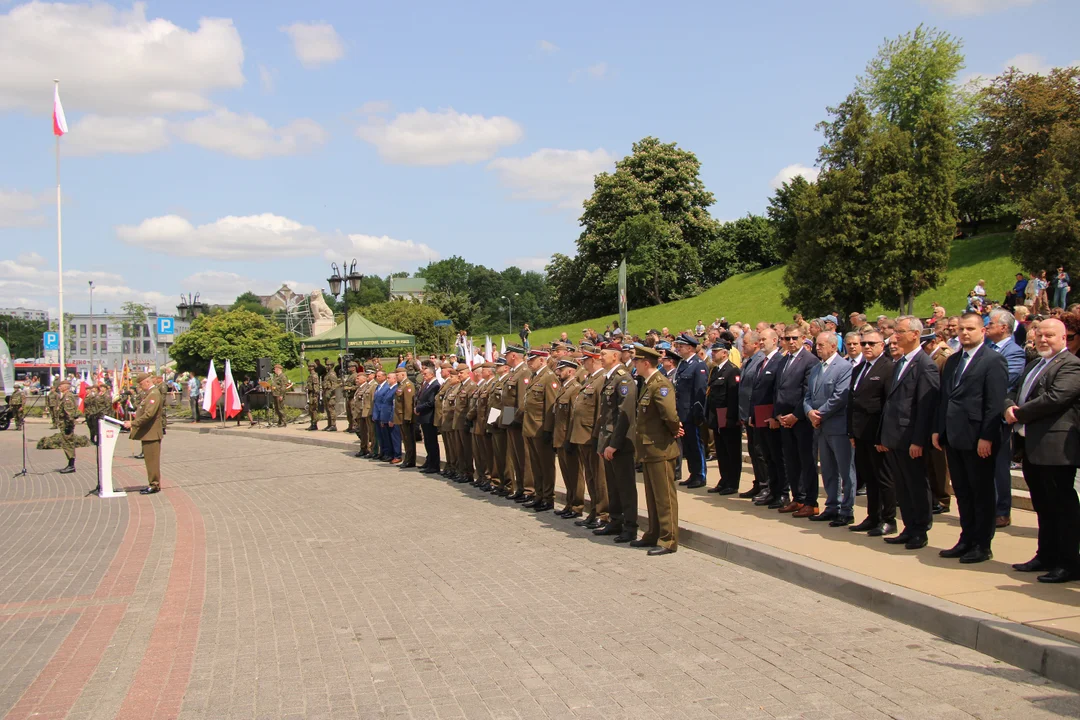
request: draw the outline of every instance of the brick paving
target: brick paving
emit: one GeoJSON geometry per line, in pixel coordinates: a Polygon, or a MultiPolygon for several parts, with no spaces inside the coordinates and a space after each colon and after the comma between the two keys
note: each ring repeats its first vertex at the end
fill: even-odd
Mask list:
{"type": "MultiPolygon", "coordinates": [[[[659,559],[591,535],[548,513],[539,516],[465,487],[355,459],[346,451],[263,440],[173,432],[164,440],[164,493],[110,500],[81,497],[94,484],[92,453],[80,449],[77,475],[62,476],[50,471],[63,464],[60,451],[30,451],[30,478],[9,479],[18,468],[18,435],[0,432],[0,638],[0,714],[9,717],[354,718],[1026,718],[1079,717],[1080,695],[1034,675],[875,614],[689,550],[659,559]]],[[[138,487],[144,475],[123,440],[114,471],[121,485],[138,487]]],[[[32,440],[46,431],[31,425],[32,440]]]]}

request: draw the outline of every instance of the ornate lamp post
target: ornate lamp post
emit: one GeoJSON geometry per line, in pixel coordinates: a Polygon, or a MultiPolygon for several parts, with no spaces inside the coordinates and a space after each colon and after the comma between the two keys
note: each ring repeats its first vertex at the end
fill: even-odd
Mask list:
{"type": "Polygon", "coordinates": [[[208,306],[200,301],[199,293],[195,293],[193,297],[190,293],[186,296],[181,293],[181,303],[176,306],[177,311],[180,318],[186,321],[192,321],[199,316],[207,312],[208,306]]]}
{"type": "Polygon", "coordinates": [[[335,299],[341,294],[344,308],[345,324],[345,355],[349,354],[348,344],[349,340],[348,322],[349,314],[347,299],[347,292],[351,290],[354,294],[359,290],[363,275],[356,270],[356,260],[352,259],[348,264],[343,261],[340,270],[337,263],[331,263],[332,275],[327,280],[331,294],[335,299]]]}

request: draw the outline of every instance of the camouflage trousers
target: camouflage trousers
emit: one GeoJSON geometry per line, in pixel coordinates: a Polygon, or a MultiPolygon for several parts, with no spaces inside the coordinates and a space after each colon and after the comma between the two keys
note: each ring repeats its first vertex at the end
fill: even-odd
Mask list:
{"type": "Polygon", "coordinates": [[[337,408],[337,403],[336,392],[331,392],[324,395],[324,407],[327,417],[328,423],[328,427],[336,428],[337,408]]]}
{"type": "Polygon", "coordinates": [[[307,404],[307,410],[310,416],[311,423],[314,424],[318,421],[319,404],[317,398],[309,397],[307,404]]]}
{"type": "Polygon", "coordinates": [[[61,447],[69,461],[75,459],[75,452],[76,444],[73,424],[69,424],[64,426],[62,430],[61,447]]]}

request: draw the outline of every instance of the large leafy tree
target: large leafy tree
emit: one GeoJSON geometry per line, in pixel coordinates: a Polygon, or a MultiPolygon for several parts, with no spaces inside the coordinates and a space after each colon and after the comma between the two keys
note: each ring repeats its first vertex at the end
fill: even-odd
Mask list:
{"type": "Polygon", "coordinates": [[[782,262],[786,262],[794,252],[799,228],[797,213],[797,209],[805,197],[811,185],[803,176],[797,175],[791,180],[783,183],[769,200],[766,212],[774,233],[773,254],[782,262]]]}
{"type": "Polygon", "coordinates": [[[0,315],[0,328],[7,343],[12,357],[37,357],[43,334],[48,329],[46,321],[28,320],[6,315],[0,315]]]}
{"type": "Polygon", "coordinates": [[[244,310],[268,317],[272,313],[262,303],[259,297],[249,290],[238,296],[230,308],[232,310],[244,310]]]}
{"type": "Polygon", "coordinates": [[[196,318],[192,323],[189,331],[178,336],[171,347],[170,356],[176,361],[179,370],[204,373],[212,358],[219,369],[228,358],[235,373],[255,373],[257,358],[268,357],[274,362],[291,368],[298,363],[298,352],[295,338],[266,317],[246,310],[231,310],[224,312],[216,312],[196,318]]]}
{"type": "Polygon", "coordinates": [[[1041,163],[1046,169],[1042,182],[1025,195],[1020,204],[1023,215],[1029,219],[1015,233],[1012,252],[1014,259],[1028,270],[1047,270],[1050,275],[1059,265],[1068,268],[1074,276],[1080,266],[1080,126],[1062,125],[1055,130],[1041,163]]]}
{"type": "MultiPolygon", "coordinates": [[[[654,137],[647,137],[633,145],[631,154],[617,162],[615,172],[598,174],[594,181],[594,193],[585,202],[580,220],[583,230],[577,241],[577,255],[572,258],[557,255],[548,267],[548,279],[558,310],[566,317],[596,315],[612,312],[617,304],[617,295],[603,290],[609,275],[632,250],[626,243],[632,234],[621,228],[630,218],[656,214],[667,227],[665,246],[672,254],[655,255],[650,261],[653,265],[666,265],[677,259],[682,263],[658,295],[630,296],[631,303],[638,306],[664,302],[689,292],[702,281],[701,257],[716,236],[717,224],[706,210],[716,201],[700,179],[700,163],[693,153],[679,148],[675,143],[662,143],[654,137]]],[[[654,274],[662,269],[652,268],[654,274]]]]}
{"type": "Polygon", "coordinates": [[[434,328],[434,321],[442,318],[443,314],[439,309],[427,304],[416,303],[408,300],[398,300],[370,305],[363,314],[371,321],[393,330],[415,336],[418,352],[431,353],[446,349],[447,337],[452,337],[453,330],[434,328]]]}

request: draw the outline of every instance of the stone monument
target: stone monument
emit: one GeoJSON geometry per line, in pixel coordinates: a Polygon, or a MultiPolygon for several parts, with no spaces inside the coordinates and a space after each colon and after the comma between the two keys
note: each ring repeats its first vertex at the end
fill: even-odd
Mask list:
{"type": "Polygon", "coordinates": [[[331,329],[336,325],[333,312],[329,307],[323,297],[321,290],[317,289],[310,292],[309,301],[311,316],[311,332],[312,336],[316,336],[331,329]]]}

